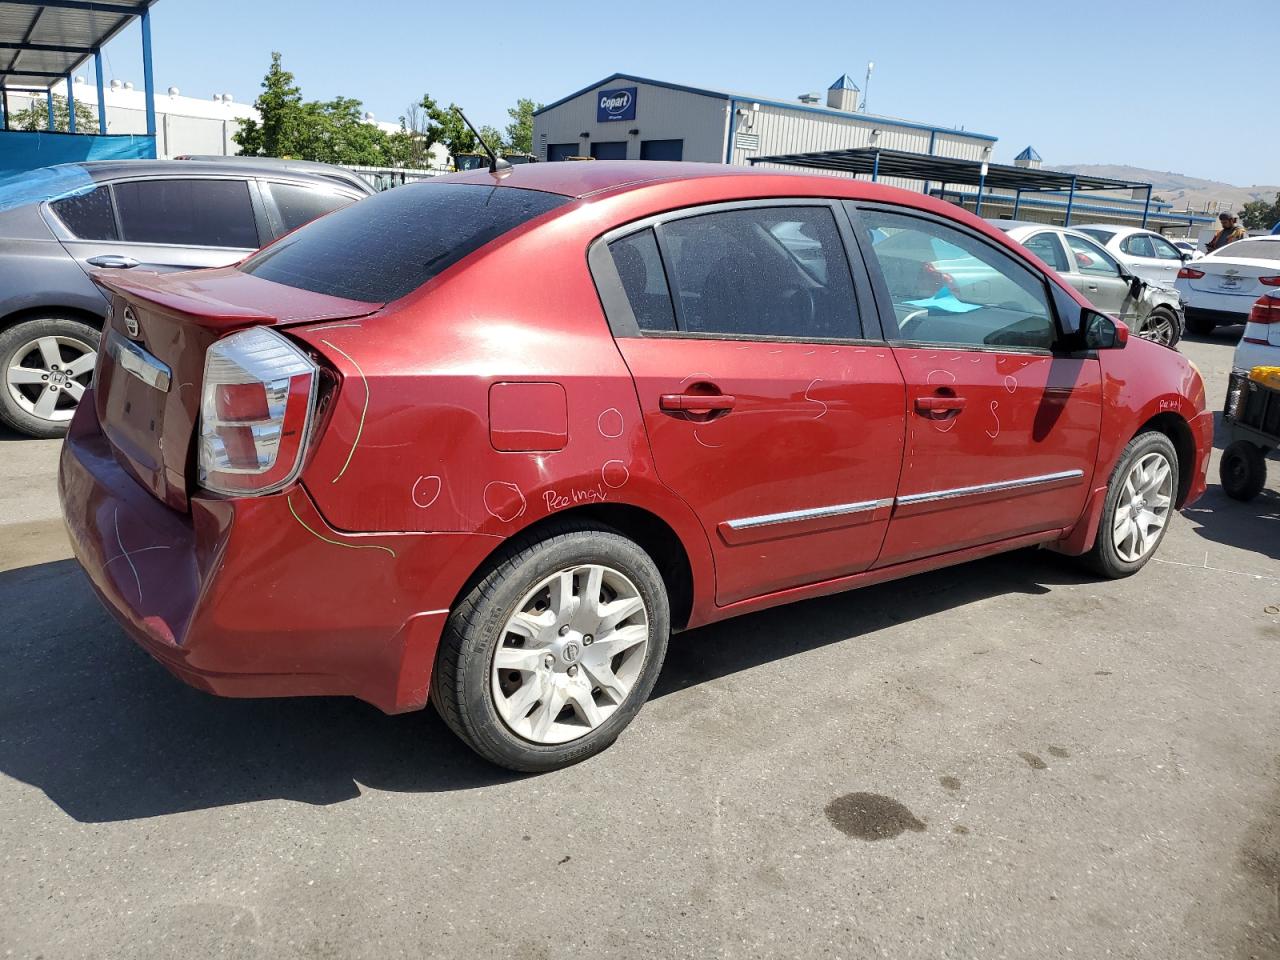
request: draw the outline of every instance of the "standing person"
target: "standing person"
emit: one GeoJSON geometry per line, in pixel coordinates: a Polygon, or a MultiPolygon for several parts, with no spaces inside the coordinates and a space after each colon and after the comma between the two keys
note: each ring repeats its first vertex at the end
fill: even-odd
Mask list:
{"type": "Polygon", "coordinates": [[[1236,215],[1225,211],[1219,217],[1221,228],[1207,245],[1207,252],[1211,253],[1223,247],[1232,242],[1245,238],[1245,231],[1239,225],[1236,215]]]}

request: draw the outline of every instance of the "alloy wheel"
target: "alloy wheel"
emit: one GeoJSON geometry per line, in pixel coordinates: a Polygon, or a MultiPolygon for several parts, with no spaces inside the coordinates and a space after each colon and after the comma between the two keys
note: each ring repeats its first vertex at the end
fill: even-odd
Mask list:
{"type": "Polygon", "coordinates": [[[1174,320],[1171,316],[1163,311],[1158,310],[1150,314],[1140,331],[1139,336],[1165,346],[1171,346],[1174,342],[1176,333],[1174,320]]]}
{"type": "Polygon", "coordinates": [[[20,346],[11,357],[5,375],[5,385],[13,400],[27,413],[44,420],[61,422],[70,420],[90,381],[98,354],[89,344],[71,337],[52,335],[39,337],[20,346]]]}
{"type": "Polygon", "coordinates": [[[1152,452],[1141,457],[1131,467],[1124,480],[1113,516],[1112,535],[1116,552],[1124,561],[1132,563],[1142,559],[1153,549],[1167,523],[1173,500],[1173,474],[1171,466],[1165,455],[1159,452],[1152,452]]]}
{"type": "Polygon", "coordinates": [[[499,716],[512,733],[544,746],[577,740],[603,724],[627,698],[641,674],[648,645],[650,618],[636,584],[618,570],[600,564],[585,564],[559,570],[529,590],[504,626],[492,659],[491,692],[499,716]]]}

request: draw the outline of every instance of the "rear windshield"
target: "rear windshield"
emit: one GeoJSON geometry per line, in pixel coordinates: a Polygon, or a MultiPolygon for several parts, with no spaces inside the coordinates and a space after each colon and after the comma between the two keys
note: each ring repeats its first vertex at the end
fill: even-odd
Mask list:
{"type": "Polygon", "coordinates": [[[386,302],[400,299],[481,246],[528,221],[568,202],[566,196],[524,189],[453,183],[421,183],[398,187],[360,201],[313,222],[245,261],[240,268],[243,272],[292,287],[365,302],[386,302]]]}
{"type": "Polygon", "coordinates": [[[1228,259],[1280,260],[1280,241],[1257,239],[1246,239],[1231,243],[1212,254],[1214,257],[1228,259]]]}

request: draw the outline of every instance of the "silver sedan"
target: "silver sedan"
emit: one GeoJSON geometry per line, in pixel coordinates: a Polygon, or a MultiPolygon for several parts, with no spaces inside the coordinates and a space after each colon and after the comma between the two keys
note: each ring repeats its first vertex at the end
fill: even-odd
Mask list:
{"type": "Polygon", "coordinates": [[[1185,326],[1180,296],[1177,291],[1139,278],[1091,238],[1077,231],[1047,224],[992,220],[991,224],[1007,233],[1055,270],[1098,309],[1121,319],[1138,335],[1171,347],[1181,338],[1185,326]]]}

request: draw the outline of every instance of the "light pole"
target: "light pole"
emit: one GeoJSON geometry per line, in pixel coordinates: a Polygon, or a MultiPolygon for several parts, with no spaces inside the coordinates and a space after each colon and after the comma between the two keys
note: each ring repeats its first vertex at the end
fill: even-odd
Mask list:
{"type": "Polygon", "coordinates": [[[869,87],[872,73],[875,65],[873,61],[868,61],[864,83],[862,106],[862,112],[867,112],[867,105],[869,93],[869,87]]]}

